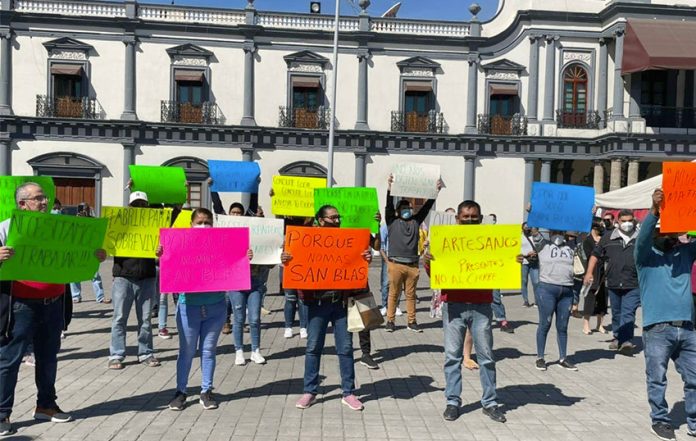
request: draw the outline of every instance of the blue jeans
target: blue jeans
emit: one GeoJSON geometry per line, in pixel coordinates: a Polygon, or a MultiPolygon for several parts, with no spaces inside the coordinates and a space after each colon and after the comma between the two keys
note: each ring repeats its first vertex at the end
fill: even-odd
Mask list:
{"type": "Polygon", "coordinates": [[[633,340],[634,334],[634,327],[636,311],[640,304],[640,297],[639,288],[629,290],[627,289],[608,289],[609,294],[612,314],[612,333],[617,340],[619,345],[625,342],[633,340]]]}
{"type": "Polygon", "coordinates": [[[112,289],[112,298],[114,311],[111,334],[110,359],[123,360],[126,354],[126,328],[131,308],[134,303],[138,326],[138,360],[142,361],[154,355],[151,324],[152,304],[156,278],[137,280],[115,276],[112,289]]]}
{"type": "Polygon", "coordinates": [[[249,325],[251,338],[251,347],[252,351],[259,349],[260,343],[260,320],[261,298],[261,293],[259,289],[248,291],[230,291],[229,296],[233,310],[233,333],[235,348],[237,350],[243,350],[243,328],[248,314],[249,325]]]}
{"type": "Polygon", "coordinates": [[[284,306],[284,314],[285,328],[291,328],[293,325],[296,310],[299,315],[299,320],[300,328],[307,328],[307,307],[299,298],[296,290],[289,289],[285,289],[284,292],[285,301],[284,306]]]}
{"type": "Polygon", "coordinates": [[[64,319],[63,314],[63,300],[58,300],[47,305],[15,298],[12,303],[13,323],[9,340],[0,347],[0,420],[9,417],[12,411],[19,369],[28,346],[33,342],[33,348],[36,364],[34,376],[38,393],[36,403],[37,407],[50,408],[56,407],[56,394],[55,385],[57,370],[57,354],[60,348],[64,319]]]}
{"type": "Polygon", "coordinates": [[[347,310],[342,301],[332,303],[328,301],[320,302],[313,301],[307,303],[308,315],[308,337],[306,347],[304,381],[304,392],[315,395],[318,393],[320,362],[324,347],[328,324],[332,323],[337,355],[339,360],[339,366],[343,396],[351,395],[355,389],[354,381],[355,377],[353,351],[352,336],[347,329],[347,310]]]}
{"type": "Polygon", "coordinates": [[[381,298],[382,302],[381,304],[383,308],[387,307],[389,288],[388,265],[386,259],[382,259],[381,268],[381,298]]]}
{"type": "Polygon", "coordinates": [[[213,387],[213,380],[216,363],[216,352],[218,339],[226,319],[226,310],[224,300],[214,304],[198,306],[183,304],[177,304],[177,325],[179,332],[179,354],[177,360],[177,391],[186,393],[188,379],[196,349],[200,347],[201,371],[201,393],[210,391],[213,387]]]}
{"type": "Polygon", "coordinates": [[[493,301],[491,305],[494,315],[498,321],[506,321],[506,313],[505,308],[502,302],[502,298],[501,293],[499,289],[495,289],[493,292],[493,301]]]}
{"type": "Polygon", "coordinates": [[[551,322],[555,312],[556,320],[557,341],[559,349],[559,360],[565,360],[567,353],[567,341],[568,337],[567,330],[573,298],[573,288],[569,286],[564,286],[556,285],[540,282],[538,286],[538,291],[536,294],[539,316],[539,324],[536,335],[537,351],[537,355],[540,360],[544,358],[546,341],[548,333],[551,327],[551,322]]]}
{"type": "Polygon", "coordinates": [[[445,393],[447,404],[459,407],[461,403],[462,381],[461,367],[463,359],[463,346],[465,334],[467,330],[472,333],[480,375],[480,379],[483,392],[481,403],[484,408],[497,405],[496,380],[496,369],[493,357],[493,337],[491,327],[492,309],[490,304],[476,304],[445,302],[442,308],[445,360],[444,368],[445,380],[445,393]]]}
{"type": "Polygon", "coordinates": [[[696,431],[696,333],[691,323],[682,328],[675,327],[667,323],[660,323],[644,329],[643,334],[644,351],[646,366],[646,374],[648,401],[651,408],[650,416],[653,423],[660,422],[671,423],[668,414],[669,409],[665,397],[665,392],[667,385],[666,374],[670,358],[674,361],[676,369],[680,374],[684,383],[685,409],[688,427],[692,431],[696,431]]]}
{"type": "MultiPolygon", "coordinates": [[[[104,302],[104,290],[102,280],[99,272],[97,272],[92,280],[95,297],[97,302],[104,302]]],[[[77,299],[81,300],[81,282],[77,282],[75,283],[70,283],[71,295],[73,299],[77,299]]]]}
{"type": "Polygon", "coordinates": [[[271,267],[269,266],[260,266],[261,268],[256,276],[256,280],[251,283],[256,283],[261,294],[261,306],[264,307],[265,297],[268,291],[267,286],[267,282],[271,267]]]}
{"type": "Polygon", "coordinates": [[[522,283],[521,294],[524,302],[532,304],[537,302],[535,301],[529,303],[528,284],[530,276],[535,297],[538,288],[539,280],[539,269],[538,265],[522,264],[522,283]]]}

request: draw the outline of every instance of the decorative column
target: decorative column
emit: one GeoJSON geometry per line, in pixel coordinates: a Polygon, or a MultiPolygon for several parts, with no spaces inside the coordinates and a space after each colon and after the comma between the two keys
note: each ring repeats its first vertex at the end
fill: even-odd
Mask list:
{"type": "Polygon", "coordinates": [[[598,100],[597,109],[602,120],[605,124],[604,127],[606,127],[607,94],[608,80],[607,74],[608,62],[608,57],[607,42],[605,38],[600,38],[599,41],[600,46],[599,53],[599,61],[598,92],[598,100]]]}
{"type": "Polygon", "coordinates": [[[594,162],[593,179],[594,177],[593,183],[594,189],[596,194],[600,194],[604,192],[604,168],[601,160],[595,160],[594,162]]]}
{"type": "Polygon", "coordinates": [[[124,37],[123,41],[126,47],[125,62],[124,91],[124,109],[120,119],[127,120],[137,120],[136,105],[136,49],[137,41],[134,35],[124,37]]]}
{"type": "Polygon", "coordinates": [[[470,157],[465,157],[464,174],[464,200],[474,200],[475,194],[475,163],[476,159],[475,155],[470,157]]]}
{"type": "Polygon", "coordinates": [[[539,64],[538,60],[539,48],[539,43],[542,36],[536,35],[529,35],[530,45],[529,71],[528,94],[527,116],[530,122],[536,121],[538,117],[538,107],[537,103],[538,99],[538,72],[539,64]]]}
{"type": "Polygon", "coordinates": [[[0,175],[5,176],[10,176],[12,173],[12,141],[8,133],[4,133],[0,135],[0,175]]]}
{"type": "Polygon", "coordinates": [[[531,198],[532,185],[534,178],[535,167],[536,159],[530,158],[525,158],[525,167],[524,190],[524,204],[525,208],[530,202],[531,198]]]}
{"type": "Polygon", "coordinates": [[[561,38],[557,35],[546,35],[546,58],[544,86],[544,99],[543,122],[548,123],[554,122],[554,92],[555,74],[556,42],[561,38]]]}
{"type": "Polygon", "coordinates": [[[8,28],[1,28],[0,31],[0,115],[13,115],[12,104],[11,106],[12,96],[11,84],[12,62],[12,31],[8,28]]]}
{"type": "Polygon", "coordinates": [[[369,130],[368,119],[368,62],[370,54],[369,50],[366,48],[360,48],[358,51],[357,56],[359,64],[358,77],[358,94],[357,117],[355,128],[357,130],[369,130]]]}
{"type": "Polygon", "coordinates": [[[629,111],[629,118],[640,118],[641,116],[640,110],[641,88],[641,72],[638,72],[631,74],[630,92],[629,111]]]}
{"type": "Polygon", "coordinates": [[[248,126],[256,126],[254,104],[255,97],[254,88],[254,58],[256,47],[254,41],[245,41],[243,48],[245,56],[244,59],[244,92],[243,113],[243,117],[240,124],[248,126]]]}
{"type": "Polygon", "coordinates": [[[542,160],[540,177],[540,181],[542,182],[549,183],[551,180],[551,160],[542,160]]]}
{"type": "Polygon", "coordinates": [[[477,87],[478,65],[480,61],[478,54],[470,54],[468,61],[469,67],[468,78],[467,101],[467,107],[466,120],[465,133],[469,134],[473,134],[477,133],[476,121],[477,117],[477,87]]]}
{"type": "Polygon", "coordinates": [[[123,146],[123,185],[124,189],[123,204],[124,206],[128,206],[130,193],[127,187],[129,181],[131,177],[129,167],[131,165],[135,165],[136,153],[136,147],[135,143],[131,142],[126,142],[122,144],[123,146]]]}
{"type": "Polygon", "coordinates": [[[366,187],[366,159],[367,153],[365,152],[355,152],[355,174],[354,185],[357,187],[366,187]]]}
{"type": "Polygon", "coordinates": [[[617,120],[624,119],[624,84],[622,74],[622,69],[623,47],[625,30],[623,28],[619,28],[614,32],[615,40],[614,71],[614,85],[613,106],[612,119],[617,120]]]}
{"type": "Polygon", "coordinates": [[[610,186],[609,191],[613,191],[621,188],[622,174],[622,160],[617,158],[611,159],[610,180],[610,186]]]}
{"type": "Polygon", "coordinates": [[[638,158],[629,158],[628,162],[627,181],[627,186],[628,186],[638,183],[639,173],[639,162],[638,158]]]}

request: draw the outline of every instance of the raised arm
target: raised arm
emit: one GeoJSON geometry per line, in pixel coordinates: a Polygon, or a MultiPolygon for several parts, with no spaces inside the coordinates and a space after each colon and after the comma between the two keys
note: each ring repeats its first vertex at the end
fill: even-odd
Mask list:
{"type": "MultiPolygon", "coordinates": [[[[424,222],[433,206],[435,202],[435,199],[429,199],[419,210],[415,215],[414,213],[414,219],[420,224],[424,222]]],[[[442,181],[438,180],[436,185],[439,193],[443,185],[442,181]]]]}
{"type": "Polygon", "coordinates": [[[387,225],[391,224],[395,220],[397,219],[395,207],[393,198],[391,195],[391,186],[393,182],[393,175],[390,174],[388,178],[388,184],[386,197],[385,210],[385,221],[387,225]]]}
{"type": "Polygon", "coordinates": [[[653,202],[651,210],[644,220],[637,237],[634,252],[634,256],[637,264],[645,264],[652,251],[652,240],[653,232],[660,216],[660,207],[663,201],[664,194],[661,189],[656,189],[652,195],[653,202]]]}

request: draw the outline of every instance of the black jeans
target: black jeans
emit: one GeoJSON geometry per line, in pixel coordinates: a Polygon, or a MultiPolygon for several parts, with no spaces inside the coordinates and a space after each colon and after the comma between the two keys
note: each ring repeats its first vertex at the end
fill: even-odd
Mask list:
{"type": "Polygon", "coordinates": [[[371,345],[370,330],[363,330],[358,333],[359,337],[359,344],[363,355],[370,355],[371,351],[371,345]]]}

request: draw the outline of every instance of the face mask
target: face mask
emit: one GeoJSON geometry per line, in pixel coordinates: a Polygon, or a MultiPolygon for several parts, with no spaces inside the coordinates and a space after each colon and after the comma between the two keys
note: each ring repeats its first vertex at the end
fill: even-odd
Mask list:
{"type": "Polygon", "coordinates": [[[53,214],[61,214],[61,210],[57,209],[52,209],[50,213],[53,214]]]}
{"type": "Polygon", "coordinates": [[[674,237],[668,236],[658,236],[653,239],[653,244],[655,248],[663,252],[668,252],[676,245],[677,241],[674,237]]]}
{"type": "Polygon", "coordinates": [[[622,222],[620,225],[621,232],[622,231],[626,233],[629,234],[633,231],[635,227],[633,223],[634,222],[628,221],[626,222],[622,222]]]}
{"type": "Polygon", "coordinates": [[[412,210],[410,209],[402,209],[400,213],[401,218],[405,220],[409,220],[412,216],[412,210]]]}
{"type": "MultiPolygon", "coordinates": [[[[574,248],[577,243],[577,238],[566,238],[565,241],[565,243],[569,246],[574,248]]],[[[560,246],[559,244],[558,246],[560,246]]]]}
{"type": "Polygon", "coordinates": [[[459,222],[461,226],[462,225],[469,225],[478,224],[478,220],[476,219],[464,219],[459,222]]]}
{"type": "Polygon", "coordinates": [[[200,225],[194,225],[193,228],[212,228],[212,225],[202,224],[198,224],[200,225]]]}
{"type": "Polygon", "coordinates": [[[551,237],[551,242],[557,246],[561,246],[564,242],[564,240],[563,236],[559,235],[555,235],[551,237]]]}
{"type": "Polygon", "coordinates": [[[612,221],[610,220],[603,220],[604,225],[606,229],[610,230],[614,228],[612,221]]]}

